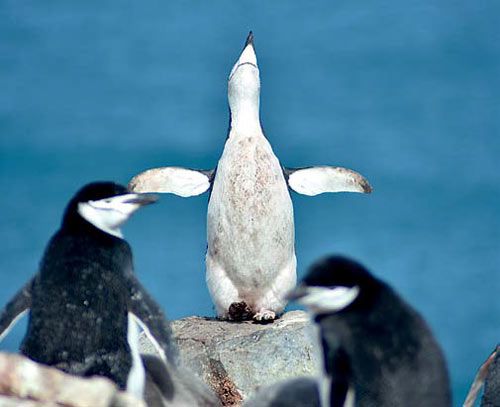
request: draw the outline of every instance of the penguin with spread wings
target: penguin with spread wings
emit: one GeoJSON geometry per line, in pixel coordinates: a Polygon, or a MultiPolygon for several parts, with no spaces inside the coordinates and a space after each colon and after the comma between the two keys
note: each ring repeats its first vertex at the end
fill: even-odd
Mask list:
{"type": "Polygon", "coordinates": [[[129,189],[138,192],[172,193],[184,197],[199,195],[211,189],[208,206],[207,227],[206,281],[219,318],[236,320],[253,319],[259,321],[272,320],[283,312],[286,302],[283,295],[296,285],[296,265],[293,210],[289,189],[301,194],[312,196],[328,192],[347,192],[370,193],[371,187],[365,178],[356,172],[341,167],[321,166],[297,169],[284,168],[274,153],[261,127],[259,110],[260,98],[260,80],[252,33],[249,33],[243,51],[231,71],[228,82],[228,96],[230,111],[230,127],[223,153],[215,170],[201,171],[176,167],[167,167],[151,169],[137,175],[129,182],[129,189]]]}

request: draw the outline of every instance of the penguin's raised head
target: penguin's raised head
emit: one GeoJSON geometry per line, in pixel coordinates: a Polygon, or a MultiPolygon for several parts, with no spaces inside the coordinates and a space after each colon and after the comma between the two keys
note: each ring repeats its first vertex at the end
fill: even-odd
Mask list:
{"type": "Polygon", "coordinates": [[[62,227],[73,229],[84,229],[88,223],[101,231],[117,237],[123,238],[120,228],[130,217],[134,212],[143,206],[153,203],[157,201],[157,196],[153,194],[137,193],[130,193],[127,188],[119,184],[112,182],[94,182],[84,186],[76,193],[67,206],[63,220],[62,227]]]}
{"type": "Polygon", "coordinates": [[[260,90],[260,81],[259,70],[253,42],[254,37],[251,31],[247,38],[242,52],[239,58],[234,65],[229,76],[228,83],[228,96],[230,109],[233,115],[241,110],[250,111],[258,114],[260,90]]]}
{"type": "Polygon", "coordinates": [[[352,304],[375,294],[378,290],[382,283],[369,273],[370,272],[360,264],[347,258],[340,256],[332,256],[314,264],[304,279],[295,289],[288,293],[287,298],[290,300],[294,300],[303,305],[316,315],[338,312],[348,307],[352,304]]]}

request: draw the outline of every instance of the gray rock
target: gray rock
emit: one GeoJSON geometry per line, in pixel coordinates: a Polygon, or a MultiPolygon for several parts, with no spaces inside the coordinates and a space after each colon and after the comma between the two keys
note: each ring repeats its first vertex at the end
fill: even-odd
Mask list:
{"type": "MultiPolygon", "coordinates": [[[[316,375],[316,357],[309,331],[307,314],[302,311],[291,311],[272,323],[263,325],[250,322],[238,323],[198,317],[191,317],[172,322],[173,333],[178,345],[181,364],[196,374],[199,378],[212,387],[224,405],[239,405],[244,400],[252,395],[261,387],[290,378],[316,375]]],[[[141,336],[141,353],[156,353],[145,336],[141,336]]]]}
{"type": "Polygon", "coordinates": [[[108,379],[100,377],[82,378],[66,374],[57,369],[38,364],[23,356],[14,354],[0,353],[0,407],[18,406],[35,407],[63,406],[72,407],[145,407],[144,403],[123,392],[119,391],[116,385],[108,379]]]}

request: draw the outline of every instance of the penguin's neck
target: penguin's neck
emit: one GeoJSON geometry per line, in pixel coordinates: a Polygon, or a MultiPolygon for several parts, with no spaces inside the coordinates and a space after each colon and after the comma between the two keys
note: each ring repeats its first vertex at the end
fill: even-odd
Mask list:
{"type": "Polygon", "coordinates": [[[240,100],[235,103],[230,104],[230,112],[231,116],[230,123],[230,137],[241,135],[245,136],[252,135],[263,135],[263,133],[260,122],[259,107],[259,101],[251,100],[240,100]]]}

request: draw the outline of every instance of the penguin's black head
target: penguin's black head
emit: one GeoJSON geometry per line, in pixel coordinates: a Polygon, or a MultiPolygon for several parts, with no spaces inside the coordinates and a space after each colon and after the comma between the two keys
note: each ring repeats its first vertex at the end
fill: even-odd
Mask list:
{"type": "Polygon", "coordinates": [[[130,193],[127,188],[119,184],[112,182],[95,182],[86,185],[79,190],[70,201],[66,209],[62,225],[63,228],[75,230],[88,230],[89,224],[101,231],[118,237],[122,237],[120,227],[136,210],[145,205],[153,203],[157,201],[157,196],[153,194],[130,193]]]}
{"type": "Polygon", "coordinates": [[[314,314],[326,314],[340,311],[363,298],[372,294],[377,291],[380,286],[380,281],[370,274],[367,269],[357,262],[341,256],[332,256],[314,264],[307,275],[299,285],[286,297],[290,300],[295,300],[305,306],[314,314]]]}

